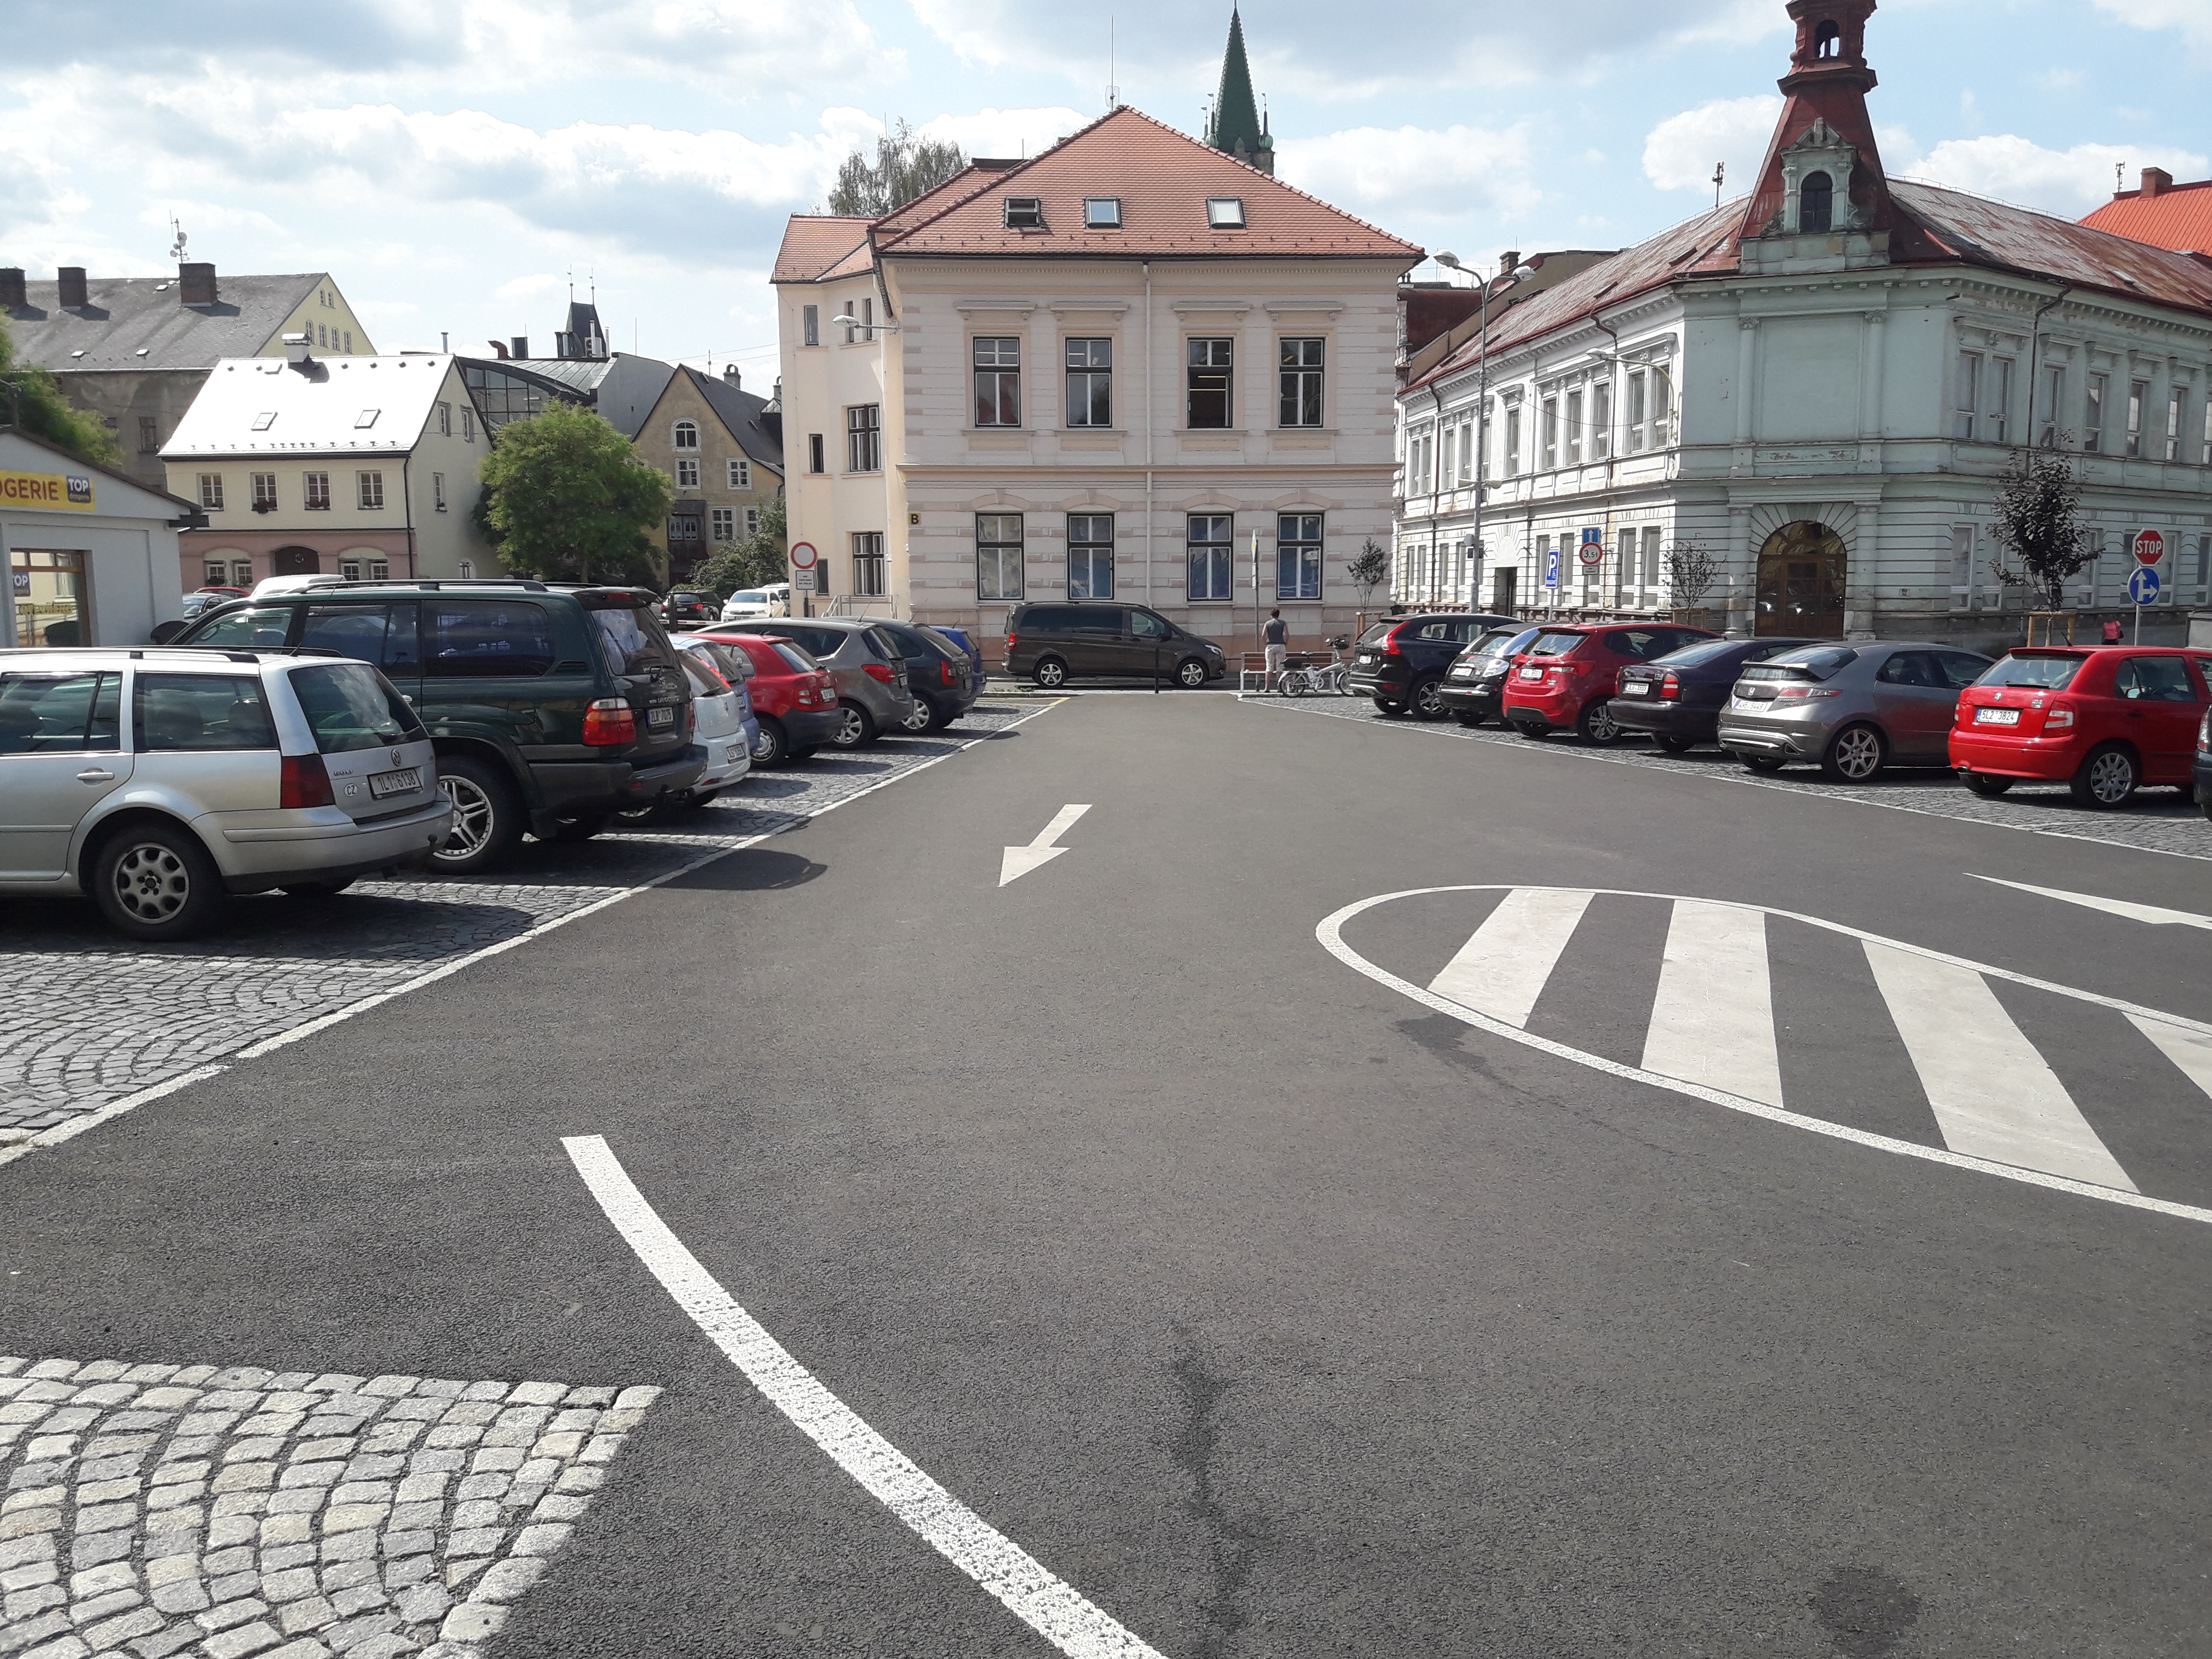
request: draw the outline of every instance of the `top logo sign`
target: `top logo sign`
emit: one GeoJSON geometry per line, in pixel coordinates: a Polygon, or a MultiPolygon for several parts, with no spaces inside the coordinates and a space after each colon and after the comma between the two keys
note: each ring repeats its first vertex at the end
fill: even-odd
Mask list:
{"type": "Polygon", "coordinates": [[[96,510],[94,479],[89,475],[60,475],[0,471],[0,502],[13,507],[86,512],[96,510]]]}

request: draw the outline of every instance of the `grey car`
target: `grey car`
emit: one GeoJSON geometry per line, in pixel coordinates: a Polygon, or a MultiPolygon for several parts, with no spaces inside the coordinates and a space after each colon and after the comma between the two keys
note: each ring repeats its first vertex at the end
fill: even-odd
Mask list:
{"type": "Polygon", "coordinates": [[[1829,778],[1852,784],[1870,781],[1889,765],[1948,766],[1948,743],[1960,693],[1990,665],[1990,659],[1950,646],[1926,641],[1830,641],[1804,646],[1744,667],[1718,717],[1717,742],[1753,771],[1771,772],[1794,762],[1816,762],[1829,778]]]}
{"type": "Polygon", "coordinates": [[[866,619],[757,617],[743,623],[745,633],[790,639],[803,647],[834,679],[843,718],[830,740],[834,747],[848,750],[873,743],[884,732],[902,729],[917,711],[908,682],[908,664],[901,645],[885,629],[866,619]]]}

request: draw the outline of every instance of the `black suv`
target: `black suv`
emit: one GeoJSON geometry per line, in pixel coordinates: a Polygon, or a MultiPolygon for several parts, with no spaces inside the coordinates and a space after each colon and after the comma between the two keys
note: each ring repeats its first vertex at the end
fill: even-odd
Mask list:
{"type": "Polygon", "coordinates": [[[901,648],[907,665],[908,686],[915,702],[916,714],[905,723],[907,731],[917,732],[934,732],[951,725],[971,708],[981,690],[969,654],[934,629],[892,620],[874,619],[874,625],[892,638],[901,648]]]}
{"type": "Polygon", "coordinates": [[[583,840],[605,827],[617,811],[653,804],[690,786],[704,771],[705,750],[692,742],[689,684],[649,592],[630,588],[551,586],[534,581],[356,582],[228,604],[204,612],[172,641],[176,647],[318,648],[376,665],[413,706],[434,742],[441,781],[454,805],[453,828],[430,866],[453,874],[471,872],[501,860],[527,830],[543,839],[583,840]]]}
{"type": "Polygon", "coordinates": [[[1113,601],[1031,603],[1018,608],[1008,621],[1006,665],[1010,675],[1030,675],[1040,687],[1054,690],[1073,677],[1158,678],[1192,690],[1226,676],[1226,656],[1219,645],[1184,630],[1146,607],[1113,601]]]}
{"type": "Polygon", "coordinates": [[[1401,714],[1411,710],[1419,720],[1437,720],[1449,712],[1439,697],[1446,673],[1462,649],[1488,629],[1518,626],[1514,618],[1480,613],[1437,612],[1388,619],[1371,626],[1359,641],[1348,682],[1351,692],[1370,696],[1377,708],[1387,714],[1401,714]]]}

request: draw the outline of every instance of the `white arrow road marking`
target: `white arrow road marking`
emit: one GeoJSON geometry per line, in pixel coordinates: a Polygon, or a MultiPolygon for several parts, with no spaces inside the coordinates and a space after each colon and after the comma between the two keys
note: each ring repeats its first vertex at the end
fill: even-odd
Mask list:
{"type": "Polygon", "coordinates": [[[2207,1095],[2212,1097],[2212,1036],[2183,1030],[2130,1012],[2129,1020],[2207,1095]]]}
{"type": "Polygon", "coordinates": [[[1001,887],[1051,861],[1068,849],[1052,844],[1091,808],[1087,804],[1064,805],[1033,841],[1025,847],[1006,847],[1003,850],[1001,872],[998,885],[1001,887]]]}
{"type": "Polygon", "coordinates": [[[600,1136],[577,1136],[562,1141],[580,1175],[612,1224],[678,1304],[764,1395],[848,1473],[924,1540],[1072,1659],[1162,1659],[1160,1655],[982,1520],[859,1418],[801,1365],[720,1286],[653,1210],[600,1136]]]}
{"type": "Polygon", "coordinates": [[[2042,887],[1966,872],[1974,878],[2154,925],[2178,925],[2212,930],[2212,916],[2139,902],[2042,887]]]}

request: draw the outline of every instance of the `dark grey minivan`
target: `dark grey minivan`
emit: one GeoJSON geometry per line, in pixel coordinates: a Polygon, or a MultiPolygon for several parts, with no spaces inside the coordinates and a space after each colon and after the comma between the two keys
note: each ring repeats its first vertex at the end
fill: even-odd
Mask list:
{"type": "Polygon", "coordinates": [[[1218,644],[1185,630],[1145,606],[1111,601],[1028,604],[1018,608],[1009,619],[1006,660],[1009,674],[1030,676],[1039,687],[1054,690],[1077,678],[1158,678],[1194,690],[1226,674],[1226,655],[1218,644]]]}

